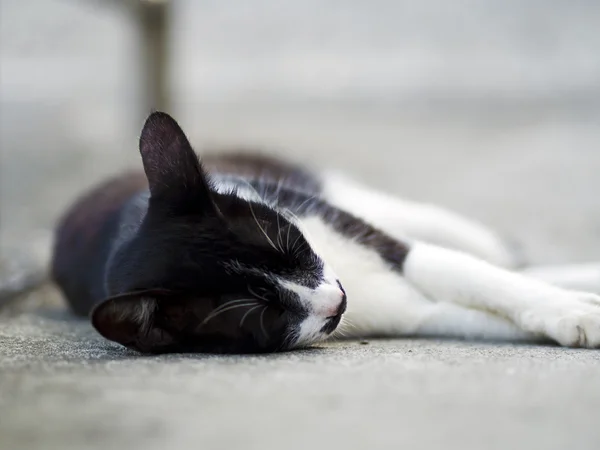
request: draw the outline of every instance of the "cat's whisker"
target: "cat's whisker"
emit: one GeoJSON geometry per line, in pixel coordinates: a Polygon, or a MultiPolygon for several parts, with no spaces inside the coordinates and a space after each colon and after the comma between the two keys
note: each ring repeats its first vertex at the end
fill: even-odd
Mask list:
{"type": "Polygon", "coordinates": [[[244,298],[240,299],[237,299],[226,302],[224,304],[220,305],[212,310],[211,314],[219,311],[222,309],[237,303],[240,303],[254,301],[254,299],[248,298],[244,298]]]}
{"type": "Polygon", "coordinates": [[[297,206],[295,206],[295,209],[300,212],[301,208],[307,203],[317,198],[319,196],[317,195],[312,195],[306,199],[301,203],[297,206]]]}
{"type": "Polygon", "coordinates": [[[348,331],[343,325],[341,325],[336,329],[335,334],[337,334],[344,338],[347,338],[349,333],[349,329],[348,331]]]}
{"type": "Polygon", "coordinates": [[[253,311],[260,307],[261,306],[260,304],[251,308],[245,313],[241,319],[239,324],[239,328],[241,328],[247,316],[251,314],[252,312],[253,311]]]}
{"type": "Polygon", "coordinates": [[[276,221],[277,225],[277,243],[279,244],[279,248],[282,254],[283,253],[284,253],[283,249],[283,245],[281,235],[280,217],[280,213],[276,213],[276,217],[277,217],[276,221]]]}
{"type": "Polygon", "coordinates": [[[289,210],[282,210],[281,214],[285,216],[284,217],[291,222],[292,221],[299,221],[299,220],[298,216],[289,210]]]}
{"type": "Polygon", "coordinates": [[[351,321],[344,317],[341,322],[337,329],[337,331],[345,337],[349,337],[350,334],[351,336],[353,331],[359,331],[358,327],[353,323],[351,321]]]}
{"type": "Polygon", "coordinates": [[[265,237],[272,248],[278,252],[280,252],[280,251],[269,237],[266,232],[262,227],[259,222],[252,207],[252,202],[248,202],[249,207],[252,215],[255,221],[255,222],[259,229],[265,237]]]}
{"type": "MultiPolygon", "coordinates": [[[[289,210],[286,210],[284,214],[289,222],[294,223],[299,227],[301,222],[300,218],[296,214],[289,210]]],[[[288,231],[286,241],[286,251],[293,253],[293,248],[296,243],[303,233],[301,231],[298,236],[290,248],[289,238],[290,240],[290,233],[292,226],[288,226],[288,231]]]]}
{"type": "Polygon", "coordinates": [[[302,254],[301,251],[309,251],[310,249],[310,247],[306,241],[302,241],[296,248],[295,247],[292,253],[297,256],[299,256],[302,254]],[[303,248],[306,247],[306,249],[303,248]]]}
{"type": "Polygon", "coordinates": [[[253,185],[246,179],[240,178],[242,179],[238,180],[244,182],[247,187],[256,195],[257,199],[261,201],[265,200],[264,197],[264,195],[260,195],[259,193],[253,185]]]}
{"type": "Polygon", "coordinates": [[[228,311],[239,308],[248,306],[252,306],[256,305],[256,302],[252,302],[250,303],[245,303],[231,306],[227,308],[225,308],[215,313],[214,312],[208,315],[203,321],[200,325],[201,326],[205,325],[207,323],[211,320],[225,312],[228,311]]]}
{"type": "MultiPolygon", "coordinates": [[[[275,204],[267,198],[266,194],[260,195],[255,187],[246,179],[242,179],[242,180],[252,192],[256,195],[259,200],[271,203],[270,207],[275,207],[275,204]]],[[[281,233],[281,229],[279,213],[277,213],[277,239],[278,249],[276,248],[279,252],[284,253],[282,240],[281,233]]],[[[256,222],[259,227],[265,236],[270,242],[274,246],[273,241],[266,235],[266,231],[260,226],[255,215],[250,202],[249,201],[249,206],[256,222]]],[[[281,188],[281,185],[278,185],[278,190],[275,197],[276,198],[281,188]]]]}
{"type": "Polygon", "coordinates": [[[291,253],[296,253],[296,244],[297,244],[299,240],[302,235],[302,233],[300,233],[292,245],[291,253]]]}
{"type": "Polygon", "coordinates": [[[266,331],[264,324],[264,314],[266,311],[268,307],[269,306],[265,306],[262,310],[260,316],[260,323],[261,329],[266,338],[270,337],[266,331]]]}
{"type": "Polygon", "coordinates": [[[344,336],[338,333],[333,333],[335,334],[332,334],[326,338],[326,341],[333,342],[339,342],[344,336]]]}
{"type": "Polygon", "coordinates": [[[288,230],[286,240],[286,248],[289,252],[289,243],[291,227],[293,227],[290,225],[292,224],[288,225],[288,230]]]}
{"type": "Polygon", "coordinates": [[[259,299],[260,299],[266,302],[266,303],[270,303],[270,301],[266,298],[265,297],[258,294],[248,285],[247,288],[250,293],[259,299]]]}

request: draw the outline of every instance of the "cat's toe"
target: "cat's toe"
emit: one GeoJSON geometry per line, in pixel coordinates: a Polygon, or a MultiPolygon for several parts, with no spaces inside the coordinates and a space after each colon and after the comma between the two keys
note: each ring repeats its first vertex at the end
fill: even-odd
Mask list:
{"type": "Polygon", "coordinates": [[[600,297],[593,294],[569,292],[561,298],[549,300],[547,304],[523,315],[524,323],[524,330],[544,335],[565,347],[600,348],[600,297]]]}
{"type": "Polygon", "coordinates": [[[556,330],[553,334],[558,343],[564,346],[572,347],[591,348],[600,348],[600,314],[595,315],[583,313],[569,316],[559,319],[556,325],[556,330]]]}

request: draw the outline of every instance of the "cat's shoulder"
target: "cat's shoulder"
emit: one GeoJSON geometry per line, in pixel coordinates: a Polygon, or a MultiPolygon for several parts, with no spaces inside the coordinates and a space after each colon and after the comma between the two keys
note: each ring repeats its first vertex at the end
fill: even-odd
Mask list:
{"type": "Polygon", "coordinates": [[[201,159],[204,167],[210,175],[241,177],[251,182],[274,183],[300,189],[304,191],[316,192],[320,191],[321,183],[318,175],[311,169],[301,164],[259,151],[234,149],[216,152],[209,152],[202,154],[201,159]]]}

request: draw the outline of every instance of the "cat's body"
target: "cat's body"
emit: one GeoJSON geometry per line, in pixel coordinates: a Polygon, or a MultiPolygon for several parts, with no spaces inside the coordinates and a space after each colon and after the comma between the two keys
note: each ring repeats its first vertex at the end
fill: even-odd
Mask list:
{"type": "Polygon", "coordinates": [[[303,346],[325,338],[336,330],[348,337],[421,335],[513,340],[549,338],[563,345],[600,347],[600,298],[592,294],[568,291],[501,268],[514,265],[512,255],[494,233],[475,223],[435,207],[407,202],[364,187],[336,173],[317,173],[270,158],[247,154],[203,156],[200,167],[180,128],[167,116],[156,112],[142,131],[141,150],[149,188],[143,173],[126,174],[99,187],[73,207],[59,226],[53,264],[53,274],[75,312],[86,315],[95,307],[92,320],[97,329],[108,338],[142,351],[208,351],[227,352],[268,351],[303,346]]]}

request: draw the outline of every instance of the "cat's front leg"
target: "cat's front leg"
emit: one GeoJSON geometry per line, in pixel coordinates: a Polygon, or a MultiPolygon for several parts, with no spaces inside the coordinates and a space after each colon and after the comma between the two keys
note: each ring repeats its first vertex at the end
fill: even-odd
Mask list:
{"type": "Polygon", "coordinates": [[[547,284],[529,277],[499,268],[462,253],[423,243],[415,243],[408,254],[404,266],[404,274],[407,280],[430,298],[440,302],[449,302],[465,307],[488,312],[507,319],[526,332],[549,338],[564,346],[594,348],[600,348],[600,297],[594,294],[567,290],[547,284]]]}

